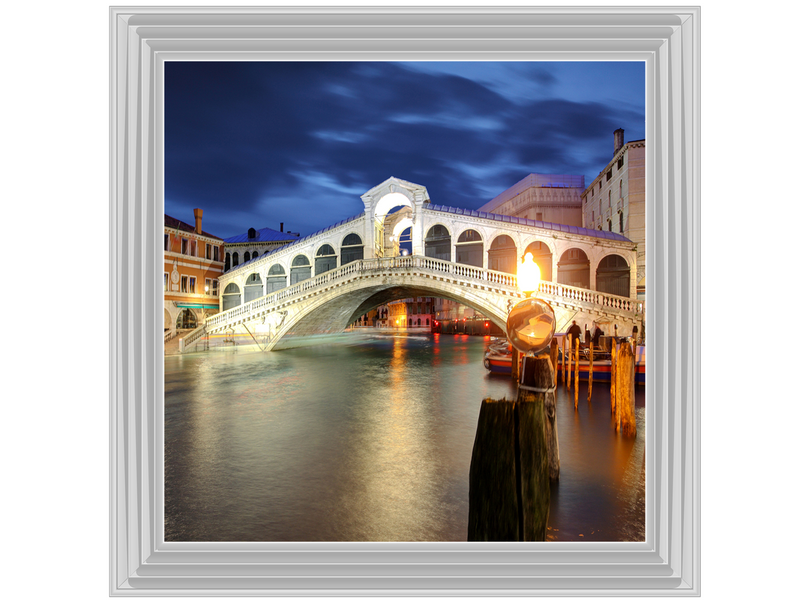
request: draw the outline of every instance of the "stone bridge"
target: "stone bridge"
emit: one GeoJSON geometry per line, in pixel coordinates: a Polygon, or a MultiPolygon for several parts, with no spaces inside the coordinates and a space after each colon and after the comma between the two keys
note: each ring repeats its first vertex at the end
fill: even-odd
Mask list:
{"type": "Polygon", "coordinates": [[[339,332],[369,310],[392,300],[415,297],[447,298],[472,307],[503,328],[510,304],[522,297],[516,286],[516,266],[527,251],[532,253],[541,270],[542,282],[539,295],[552,303],[556,312],[559,332],[574,318],[581,324],[595,320],[618,323],[625,333],[642,322],[643,302],[636,300],[636,245],[620,234],[431,204],[425,187],[392,177],[363,195],[364,212],[232,268],[220,277],[221,313],[209,318],[203,326],[184,337],[183,348],[190,351],[205,335],[245,333],[267,350],[290,346],[296,337],[339,332]],[[403,234],[411,241],[412,256],[400,256],[400,239],[403,234]]]}
{"type": "MultiPolygon", "coordinates": [[[[247,335],[264,350],[292,347],[298,343],[298,339],[316,335],[339,333],[370,309],[397,299],[412,297],[437,297],[454,300],[474,308],[504,329],[510,307],[525,297],[517,286],[515,275],[472,267],[421,256],[359,260],[210,317],[205,324],[186,336],[182,343],[182,351],[191,351],[213,336],[218,345],[243,334],[247,335]]],[[[581,324],[595,320],[615,321],[629,332],[632,326],[642,324],[644,308],[642,301],[542,281],[537,295],[553,304],[556,315],[558,331],[563,331],[573,318],[581,324]]]]}

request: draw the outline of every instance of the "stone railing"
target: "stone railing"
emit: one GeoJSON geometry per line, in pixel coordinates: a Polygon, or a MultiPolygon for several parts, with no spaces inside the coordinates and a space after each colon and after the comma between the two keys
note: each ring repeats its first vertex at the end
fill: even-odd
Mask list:
{"type": "MultiPolygon", "coordinates": [[[[522,297],[517,287],[517,279],[515,275],[423,256],[401,256],[397,257],[358,260],[280,290],[209,317],[203,325],[183,338],[183,346],[188,347],[206,333],[249,319],[255,315],[277,307],[286,302],[304,299],[323,289],[327,289],[349,280],[356,275],[367,276],[392,271],[424,270],[432,274],[455,278],[474,284],[506,289],[512,297],[522,297]]],[[[643,302],[637,300],[550,282],[541,282],[538,291],[547,297],[580,305],[596,306],[636,314],[643,313],[643,302]]]]}

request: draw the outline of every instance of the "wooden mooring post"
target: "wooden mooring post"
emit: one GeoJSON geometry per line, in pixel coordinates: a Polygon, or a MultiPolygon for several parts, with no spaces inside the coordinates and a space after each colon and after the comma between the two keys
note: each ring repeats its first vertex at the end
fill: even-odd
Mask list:
{"type": "Polygon", "coordinates": [[[616,430],[626,437],[634,437],[636,433],[635,404],[635,374],[634,370],[635,358],[631,346],[626,344],[621,346],[617,355],[616,396],[616,430]]]}
{"type": "Polygon", "coordinates": [[[589,344],[589,361],[588,384],[588,394],[587,398],[590,403],[591,401],[593,385],[593,374],[594,352],[594,347],[591,341],[589,344]]]}
{"type": "Polygon", "coordinates": [[[610,376],[611,382],[610,386],[611,404],[611,413],[614,414],[616,410],[616,371],[617,349],[617,344],[615,339],[612,339],[610,355],[611,361],[611,367],[610,376]]]}
{"type": "Polygon", "coordinates": [[[551,366],[554,380],[553,385],[557,387],[558,375],[558,342],[554,337],[551,342],[550,349],[550,354],[551,366]]]}
{"type": "Polygon", "coordinates": [[[579,368],[580,360],[579,362],[580,338],[578,337],[574,338],[575,348],[575,374],[574,391],[575,393],[574,397],[574,401],[575,409],[577,409],[578,402],[579,380],[579,368]]]}
{"type": "Polygon", "coordinates": [[[516,401],[486,399],[482,401],[470,467],[468,541],[544,541],[549,513],[551,468],[553,463],[552,445],[547,442],[555,441],[554,453],[556,480],[558,473],[558,458],[557,435],[554,422],[555,408],[554,378],[548,354],[523,359],[522,385],[531,389],[520,388],[516,401]],[[548,419],[552,409],[553,421],[548,419]]]}

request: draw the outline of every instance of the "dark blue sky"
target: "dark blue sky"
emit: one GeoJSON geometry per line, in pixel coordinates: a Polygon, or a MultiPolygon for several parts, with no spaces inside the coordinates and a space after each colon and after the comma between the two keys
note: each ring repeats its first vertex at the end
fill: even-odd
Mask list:
{"type": "Polygon", "coordinates": [[[588,185],[613,156],[613,130],[623,127],[626,141],[645,138],[644,64],[631,62],[414,62],[168,62],[165,71],[165,213],[192,224],[194,207],[204,209],[204,230],[222,238],[244,233],[249,228],[280,227],[305,235],[363,211],[360,195],[391,176],[426,186],[433,203],[473,209],[479,207],[530,173],[581,174],[588,185]]]}

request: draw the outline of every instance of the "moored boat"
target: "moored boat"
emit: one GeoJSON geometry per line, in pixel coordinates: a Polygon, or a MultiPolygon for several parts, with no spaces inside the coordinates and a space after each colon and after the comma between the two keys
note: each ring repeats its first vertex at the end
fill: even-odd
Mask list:
{"type": "MultiPolygon", "coordinates": [[[[512,353],[510,344],[505,340],[493,340],[489,346],[484,356],[484,367],[492,373],[510,374],[512,369],[512,353]]],[[[592,374],[594,381],[611,382],[611,361],[608,353],[603,352],[600,357],[593,361],[592,374]]],[[[635,370],[635,382],[645,384],[645,346],[637,346],[637,352],[635,370]]],[[[580,381],[588,381],[589,375],[589,359],[582,356],[578,364],[578,377],[580,381]]],[[[563,372],[562,358],[559,356],[557,370],[563,372]]],[[[574,358],[571,365],[574,380],[575,363],[574,358]]]]}

